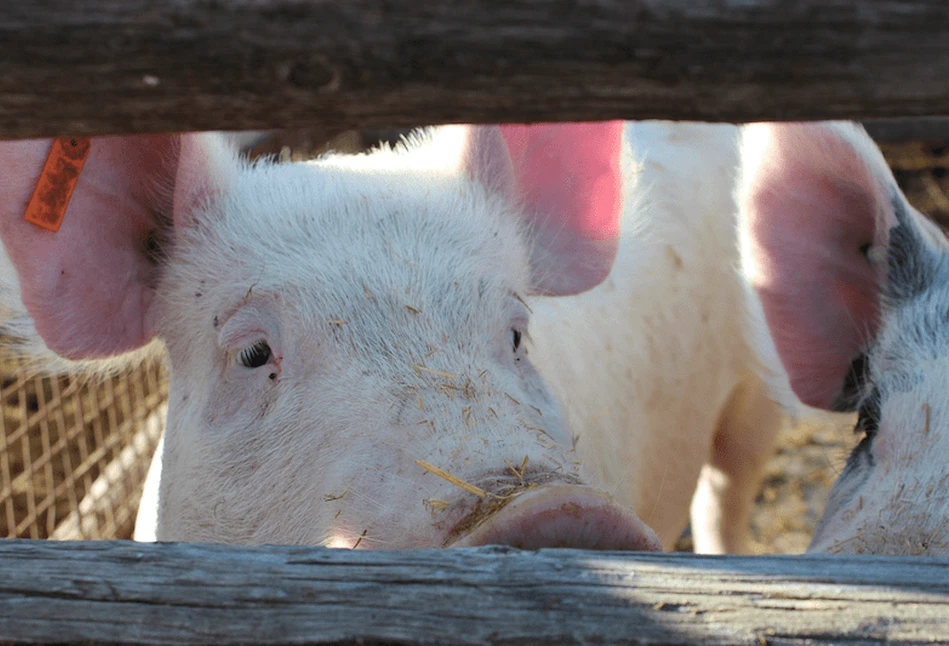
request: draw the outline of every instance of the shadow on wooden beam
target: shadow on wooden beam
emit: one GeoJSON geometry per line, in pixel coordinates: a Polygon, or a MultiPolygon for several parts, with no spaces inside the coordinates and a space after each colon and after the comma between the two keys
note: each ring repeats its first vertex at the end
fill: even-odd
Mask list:
{"type": "Polygon", "coordinates": [[[96,642],[149,644],[232,643],[278,644],[377,643],[424,644],[531,644],[618,643],[711,644],[926,642],[949,641],[949,559],[862,557],[715,557],[690,555],[546,550],[527,552],[504,548],[403,551],[357,551],[296,547],[239,548],[213,545],[6,540],[0,543],[0,643],[96,642]]]}

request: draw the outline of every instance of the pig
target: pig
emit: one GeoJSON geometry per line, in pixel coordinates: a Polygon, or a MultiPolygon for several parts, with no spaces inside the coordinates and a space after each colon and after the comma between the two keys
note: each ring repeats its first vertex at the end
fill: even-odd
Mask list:
{"type": "Polygon", "coordinates": [[[780,426],[799,414],[767,331],[758,300],[741,273],[734,187],[738,172],[740,129],[730,124],[648,121],[626,123],[626,143],[638,165],[636,191],[623,213],[619,251],[609,278],[593,289],[578,295],[533,301],[532,356],[542,375],[563,404],[581,465],[656,532],[666,550],[672,548],[690,520],[694,550],[701,553],[735,553],[747,550],[750,510],[780,426]]]}
{"type": "Polygon", "coordinates": [[[22,219],[50,146],[48,140],[4,143],[1,237],[19,282],[23,307],[45,349],[68,360],[93,363],[136,352],[160,338],[172,368],[156,527],[157,539],[253,544],[275,543],[402,548],[495,542],[526,546],[658,549],[656,537],[632,512],[582,478],[557,404],[526,355],[529,294],[576,294],[603,280],[616,253],[615,225],[624,189],[619,154],[622,126],[445,129],[414,155],[391,150],[354,162],[342,157],[315,164],[246,164],[237,159],[222,135],[95,139],[59,232],[48,232],[22,219]],[[439,148],[457,152],[457,168],[440,153],[439,148]]]}
{"type": "Polygon", "coordinates": [[[172,368],[166,436],[148,483],[158,511],[140,517],[137,538],[165,540],[311,544],[364,549],[505,544],[669,550],[691,517],[697,551],[740,551],[747,531],[748,510],[781,417],[780,380],[768,335],[760,333],[761,308],[740,274],[732,181],[737,168],[739,130],[733,126],[603,123],[437,128],[399,147],[357,156],[329,156],[304,164],[242,163],[219,136],[189,135],[173,146],[161,138],[105,141],[95,149],[110,166],[95,171],[58,234],[33,230],[20,217],[46,152],[42,141],[5,145],[4,156],[22,163],[3,185],[3,241],[21,281],[26,311],[47,349],[75,361],[101,361],[162,342],[172,368]]]}
{"type": "Polygon", "coordinates": [[[942,231],[907,202],[879,150],[861,126],[850,122],[752,124],[743,133],[741,177],[738,194],[743,261],[749,282],[758,295],[793,392],[806,405],[825,410],[856,412],[855,432],[861,437],[834,485],[808,550],[815,553],[914,555],[949,555],[949,497],[946,486],[949,475],[942,458],[949,457],[949,325],[949,243],[942,231]]]}

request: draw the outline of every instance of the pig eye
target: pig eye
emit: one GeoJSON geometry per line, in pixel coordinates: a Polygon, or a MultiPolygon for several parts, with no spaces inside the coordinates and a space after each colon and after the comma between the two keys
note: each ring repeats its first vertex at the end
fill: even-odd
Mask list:
{"type": "Polygon", "coordinates": [[[256,368],[267,364],[272,355],[272,350],[266,341],[261,340],[241,350],[238,357],[239,362],[243,367],[250,368],[256,368]]]}
{"type": "Polygon", "coordinates": [[[515,329],[511,331],[512,333],[512,343],[513,351],[517,352],[521,344],[522,337],[522,333],[515,329]]]}

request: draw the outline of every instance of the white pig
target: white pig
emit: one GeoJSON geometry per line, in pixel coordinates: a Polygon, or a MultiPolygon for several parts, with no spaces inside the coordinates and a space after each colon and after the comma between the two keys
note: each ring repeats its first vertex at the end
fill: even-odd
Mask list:
{"type": "Polygon", "coordinates": [[[737,162],[737,128],[691,124],[628,124],[623,148],[618,123],[521,127],[446,128],[401,150],[283,165],[240,163],[216,137],[185,136],[179,157],[156,138],[97,184],[56,235],[32,229],[19,218],[42,161],[43,146],[8,152],[28,161],[4,194],[4,242],[21,276],[28,308],[46,345],[71,359],[94,360],[139,347],[157,334],[165,344],[173,371],[155,531],[157,539],[399,548],[500,542],[523,546],[670,548],[688,521],[690,500],[696,548],[703,552],[740,550],[762,462],[767,457],[781,412],[766,387],[773,351],[761,331],[759,307],[740,276],[732,188],[737,162]],[[173,198],[136,175],[141,158],[154,161],[153,176],[177,166],[173,198]],[[643,165],[638,175],[624,158],[631,150],[643,165]]]}
{"type": "Polygon", "coordinates": [[[743,147],[743,176],[740,194],[743,253],[749,278],[758,293],[794,391],[805,404],[828,410],[858,411],[856,431],[863,436],[837,481],[809,548],[811,552],[949,555],[949,333],[949,243],[942,231],[907,203],[878,148],[858,124],[836,123],[755,124],[746,128],[743,147]]]}
{"type": "Polygon", "coordinates": [[[581,295],[533,302],[533,361],[564,406],[583,467],[654,529],[666,549],[672,547],[689,520],[690,499],[693,541],[696,551],[706,553],[742,552],[749,528],[749,515],[764,463],[770,457],[783,412],[797,414],[762,318],[760,306],[741,274],[735,215],[734,187],[737,176],[739,129],[733,125],[636,121],[626,125],[627,144],[640,164],[636,198],[625,208],[619,251],[611,274],[603,284],[581,295]]]}

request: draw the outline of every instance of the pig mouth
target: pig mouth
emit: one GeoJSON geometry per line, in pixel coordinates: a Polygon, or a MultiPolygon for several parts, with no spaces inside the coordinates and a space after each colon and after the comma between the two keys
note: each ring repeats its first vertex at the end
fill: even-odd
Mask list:
{"type": "Polygon", "coordinates": [[[531,487],[502,498],[484,500],[452,529],[444,547],[469,547],[493,544],[502,544],[527,550],[562,547],[597,550],[661,551],[661,544],[653,531],[633,514],[623,508],[608,494],[589,486],[568,484],[556,484],[531,487]]]}

